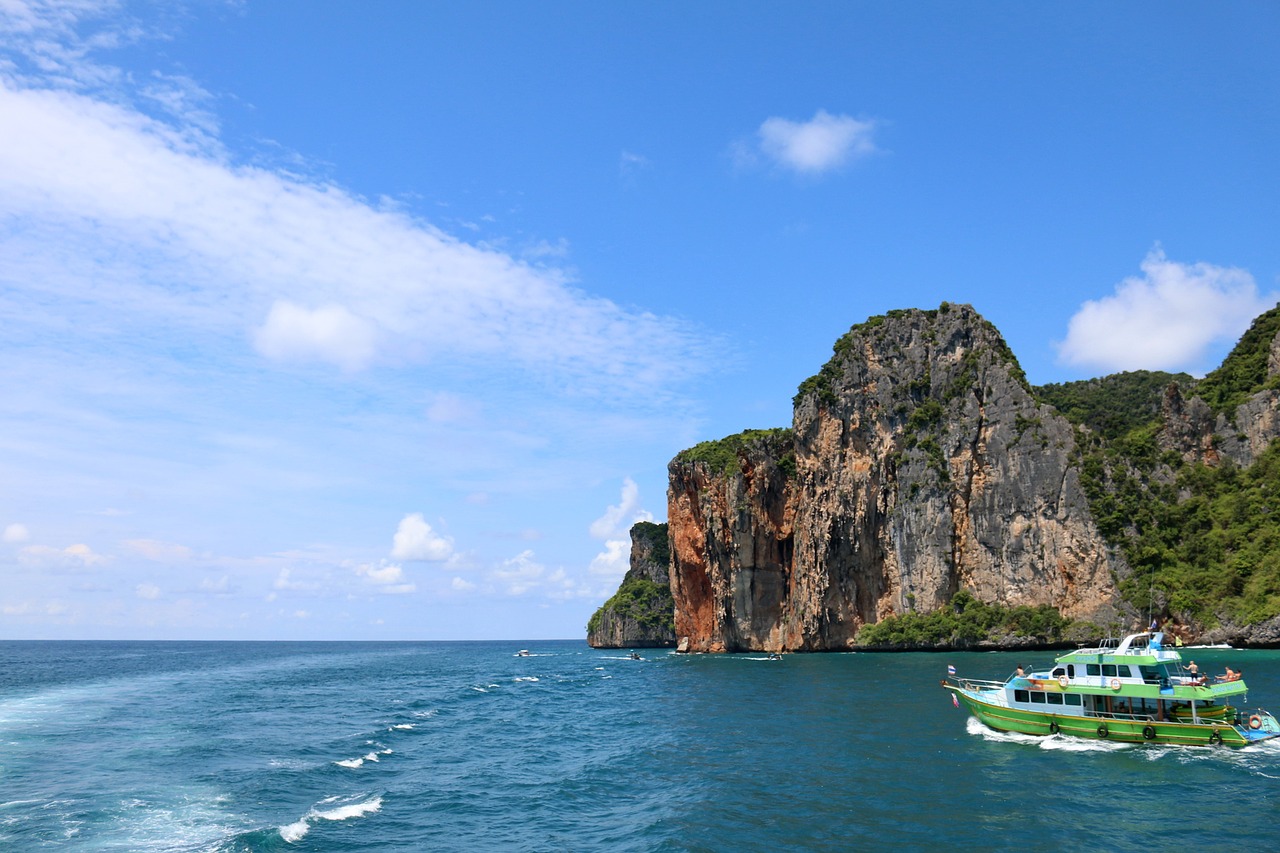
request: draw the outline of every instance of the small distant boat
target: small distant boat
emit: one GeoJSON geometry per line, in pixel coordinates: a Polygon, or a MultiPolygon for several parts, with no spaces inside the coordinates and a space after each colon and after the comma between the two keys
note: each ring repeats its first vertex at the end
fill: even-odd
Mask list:
{"type": "Polygon", "coordinates": [[[531,656],[530,651],[526,649],[522,649],[517,652],[515,656],[526,657],[531,656]]]}
{"type": "Polygon", "coordinates": [[[1015,674],[1003,682],[956,678],[953,666],[942,684],[958,707],[961,703],[981,722],[996,730],[1037,735],[1057,734],[1082,738],[1158,744],[1245,746],[1280,736],[1280,722],[1266,710],[1247,711],[1232,703],[1239,699],[1241,707],[1247,702],[1247,688],[1240,674],[1227,669],[1227,675],[1214,679],[1182,667],[1179,652],[1163,647],[1163,633],[1130,634],[1121,641],[1107,640],[1093,648],[1082,648],[1057,658],[1051,669],[1015,674]]]}
{"type": "Polygon", "coordinates": [[[782,660],[782,654],[775,652],[768,654],[767,659],[771,661],[778,661],[782,660]]]}
{"type": "Polygon", "coordinates": [[[642,660],[641,656],[636,652],[632,651],[629,655],[629,659],[634,660],[642,660]]]}

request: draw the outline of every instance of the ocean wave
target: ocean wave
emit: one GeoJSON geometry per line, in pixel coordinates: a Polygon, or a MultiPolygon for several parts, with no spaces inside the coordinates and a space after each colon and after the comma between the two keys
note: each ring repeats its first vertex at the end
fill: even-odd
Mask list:
{"type": "Polygon", "coordinates": [[[415,724],[409,723],[403,723],[401,724],[394,724],[389,727],[388,731],[401,730],[412,730],[415,728],[415,724]]]}
{"type": "Polygon", "coordinates": [[[374,763],[378,762],[380,756],[393,754],[393,750],[385,747],[378,750],[369,752],[363,756],[358,758],[334,761],[336,765],[349,768],[357,768],[368,762],[374,763]]]}
{"type": "Polygon", "coordinates": [[[537,682],[541,679],[535,676],[520,676],[513,679],[516,682],[537,682]]]}
{"type": "Polygon", "coordinates": [[[285,842],[296,843],[304,838],[309,832],[312,824],[321,821],[341,821],[362,817],[379,812],[382,805],[382,796],[378,795],[368,799],[362,799],[368,795],[361,794],[351,798],[334,797],[323,800],[315,806],[303,817],[293,823],[279,827],[280,836],[285,842]]]}

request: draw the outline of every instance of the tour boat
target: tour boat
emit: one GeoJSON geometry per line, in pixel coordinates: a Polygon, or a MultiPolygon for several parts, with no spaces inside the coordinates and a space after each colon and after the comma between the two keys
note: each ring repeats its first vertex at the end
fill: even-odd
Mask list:
{"type": "Polygon", "coordinates": [[[1057,658],[1051,669],[1024,673],[1020,671],[1003,682],[955,677],[954,667],[948,667],[949,678],[941,684],[980,721],[993,729],[1036,735],[1059,735],[1127,742],[1163,744],[1244,746],[1280,736],[1280,722],[1266,710],[1244,710],[1248,691],[1240,672],[1213,677],[1182,666],[1180,653],[1163,645],[1163,633],[1143,632],[1088,648],[1081,648],[1057,658]]]}

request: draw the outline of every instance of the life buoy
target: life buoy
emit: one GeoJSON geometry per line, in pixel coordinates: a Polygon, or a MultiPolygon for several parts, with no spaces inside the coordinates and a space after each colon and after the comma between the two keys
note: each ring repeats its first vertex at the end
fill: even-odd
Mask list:
{"type": "Polygon", "coordinates": [[[1069,681],[1068,677],[1065,674],[1058,677],[1058,683],[1060,687],[1064,689],[1068,687],[1069,681]]]}
{"type": "Polygon", "coordinates": [[[1249,727],[1254,730],[1261,729],[1263,722],[1259,715],[1256,714],[1249,717],[1249,727]]]}
{"type": "Polygon", "coordinates": [[[1049,730],[1050,734],[1059,734],[1060,728],[1055,719],[1049,723],[1049,730]]]}
{"type": "Polygon", "coordinates": [[[1112,690],[1118,691],[1121,687],[1121,683],[1120,679],[1116,678],[1112,678],[1110,682],[1110,686],[1112,690]]]}
{"type": "Polygon", "coordinates": [[[1154,726],[1148,725],[1143,728],[1142,733],[1145,740],[1154,740],[1156,736],[1156,730],[1154,726]]]}
{"type": "Polygon", "coordinates": [[[1220,731],[1215,728],[1211,733],[1209,737],[1209,741],[1211,744],[1220,745],[1224,742],[1220,731]]]}
{"type": "Polygon", "coordinates": [[[1108,727],[1104,724],[1100,724],[1097,729],[1097,736],[1104,739],[1108,737],[1109,733],[1108,727]]]}

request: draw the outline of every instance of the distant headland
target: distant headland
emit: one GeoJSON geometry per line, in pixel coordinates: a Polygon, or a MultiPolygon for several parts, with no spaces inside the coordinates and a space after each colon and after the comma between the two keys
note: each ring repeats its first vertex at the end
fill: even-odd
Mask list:
{"type": "Polygon", "coordinates": [[[795,395],[792,427],[745,432],[683,450],[669,463],[668,524],[643,523],[632,530],[632,565],[617,594],[591,618],[587,640],[596,647],[673,646],[689,652],[818,651],[1049,647],[1069,644],[1156,620],[1182,641],[1280,647],[1280,306],[1259,316],[1219,368],[1204,377],[1141,371],[1070,383],[1031,387],[1001,334],[970,306],[945,303],[935,310],[896,310],[856,325],[835,343],[833,356],[795,395]]]}

